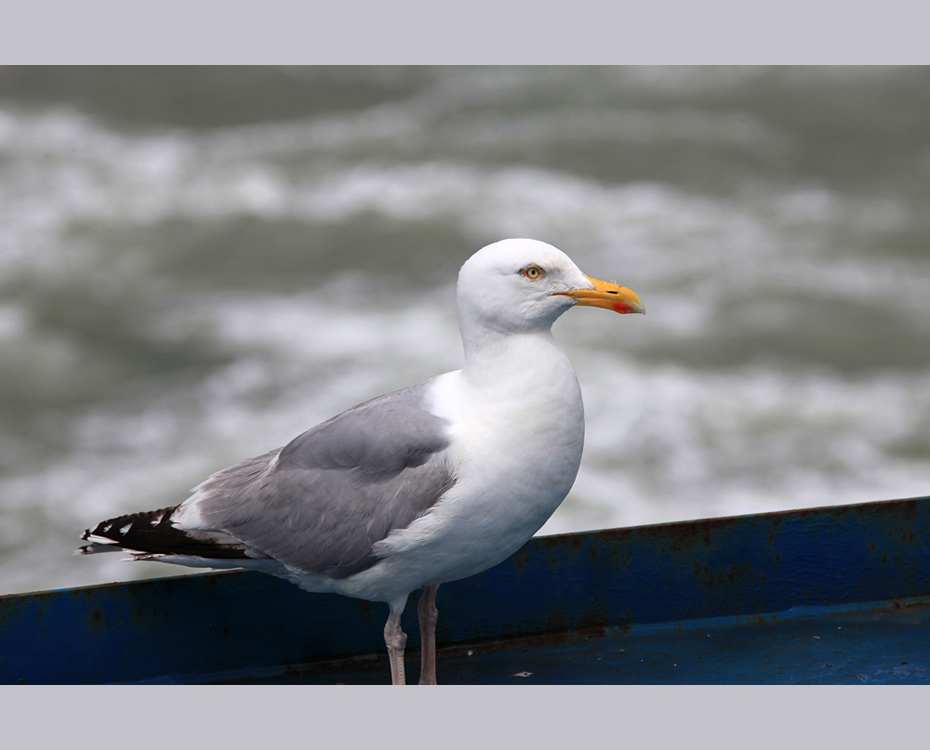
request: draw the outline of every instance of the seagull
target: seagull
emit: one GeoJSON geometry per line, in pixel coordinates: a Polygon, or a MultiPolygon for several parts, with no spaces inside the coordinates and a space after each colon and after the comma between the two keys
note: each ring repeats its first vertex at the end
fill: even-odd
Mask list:
{"type": "Polygon", "coordinates": [[[418,604],[421,650],[420,684],[436,684],[436,597],[438,585],[477,574],[507,559],[538,531],[559,506],[573,485],[582,456],[584,425],[582,396],[575,371],[550,331],[555,320],[573,306],[601,307],[621,314],[646,312],[640,297],[628,288],[585,276],[566,254],[548,243],[528,239],[507,239],[485,246],[466,261],[458,274],[457,307],[464,357],[463,368],[359,404],[301,434],[285,446],[218,471],[192,490],[188,499],[173,507],[115,517],[85,531],[79,554],[124,550],[135,560],[154,560],[198,567],[251,569],[289,580],[308,592],[327,592],[389,604],[384,634],[393,684],[405,684],[404,649],[407,640],[399,622],[411,592],[422,589],[418,604]]]}

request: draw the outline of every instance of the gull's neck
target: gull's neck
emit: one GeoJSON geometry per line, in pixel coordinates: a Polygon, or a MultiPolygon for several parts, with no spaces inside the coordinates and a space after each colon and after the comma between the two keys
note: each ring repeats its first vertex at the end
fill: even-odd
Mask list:
{"type": "Polygon", "coordinates": [[[462,338],[465,357],[461,374],[473,388],[484,389],[499,388],[505,384],[517,389],[523,384],[538,386],[553,380],[552,374],[556,372],[570,373],[574,379],[574,372],[568,359],[555,340],[549,326],[516,331],[502,331],[486,327],[474,327],[469,329],[463,325],[462,338]]]}

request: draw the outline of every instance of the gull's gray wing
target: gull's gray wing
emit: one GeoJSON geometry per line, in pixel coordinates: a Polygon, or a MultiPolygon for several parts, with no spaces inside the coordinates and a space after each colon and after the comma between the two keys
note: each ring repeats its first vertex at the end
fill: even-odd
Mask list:
{"type": "Polygon", "coordinates": [[[282,449],[220,471],[201,485],[189,502],[195,502],[199,516],[210,529],[225,532],[250,548],[303,571],[325,573],[337,579],[365,569],[378,561],[371,553],[372,545],[386,537],[392,529],[403,528],[429,509],[454,482],[453,471],[442,455],[450,443],[445,431],[446,421],[428,411],[423,404],[425,383],[367,401],[301,434],[282,449]]]}
{"type": "Polygon", "coordinates": [[[443,455],[450,442],[445,431],[447,421],[429,412],[422,403],[428,382],[367,401],[303,433],[286,446],[219,471],[202,483],[185,503],[175,507],[114,518],[84,532],[83,538],[91,543],[79,551],[84,554],[117,549],[131,550],[138,559],[182,557],[225,561],[272,558],[299,570],[342,578],[373,566],[378,561],[371,548],[393,529],[404,528],[430,508],[455,481],[453,471],[443,455]]]}

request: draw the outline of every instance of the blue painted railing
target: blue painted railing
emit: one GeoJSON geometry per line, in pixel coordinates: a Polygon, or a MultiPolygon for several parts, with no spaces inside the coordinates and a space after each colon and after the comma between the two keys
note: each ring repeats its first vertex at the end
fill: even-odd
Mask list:
{"type": "MultiPolygon", "coordinates": [[[[870,602],[886,602],[930,596],[930,497],[535,538],[503,564],[475,577],[442,586],[439,595],[438,645],[486,644],[558,633],[624,632],[650,625],[784,612],[803,607],[838,607],[870,602]]],[[[0,597],[0,683],[37,683],[200,682],[222,675],[285,674],[316,663],[382,653],[386,606],[330,595],[308,594],[286,582],[251,572],[223,572],[0,597]]],[[[410,651],[418,648],[415,606],[409,605],[404,620],[410,651]]]]}

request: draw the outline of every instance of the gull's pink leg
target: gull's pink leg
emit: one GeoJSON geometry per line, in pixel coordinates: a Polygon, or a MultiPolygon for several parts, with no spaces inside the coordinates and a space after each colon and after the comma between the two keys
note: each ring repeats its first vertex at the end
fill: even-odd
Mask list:
{"type": "Polygon", "coordinates": [[[405,685],[404,650],[407,636],[401,629],[400,619],[406,603],[406,599],[398,606],[391,604],[389,617],[384,630],[384,637],[388,652],[393,685],[405,685]]]}
{"type": "Polygon", "coordinates": [[[436,685],[436,661],[435,628],[438,617],[438,611],[435,603],[438,584],[425,586],[419,598],[418,605],[418,614],[421,643],[421,664],[419,685],[436,685]]]}

